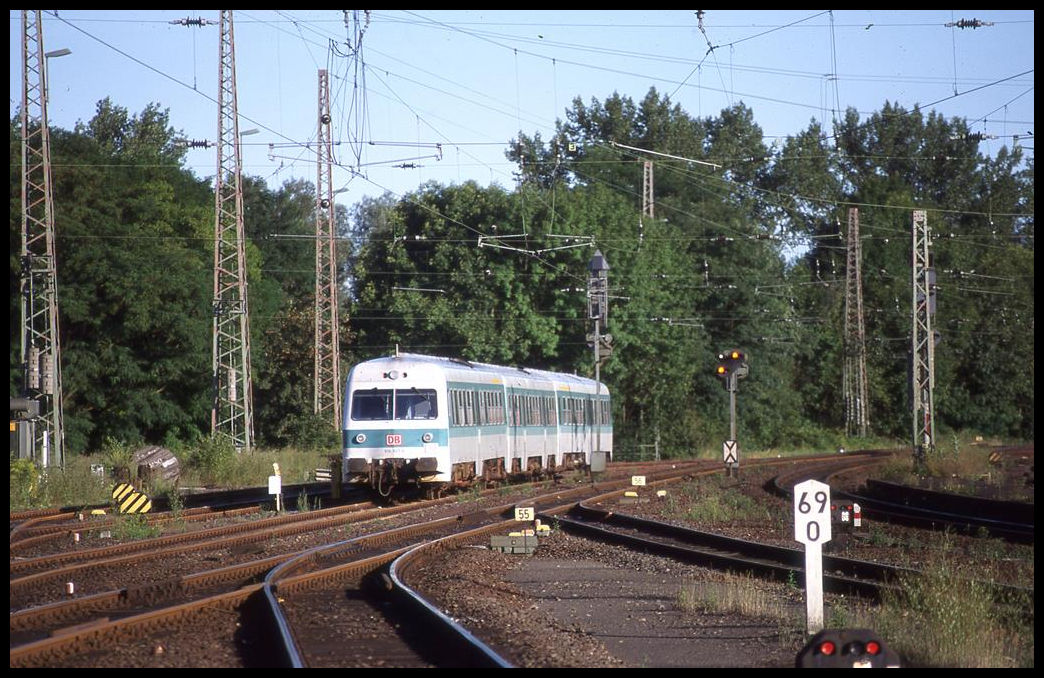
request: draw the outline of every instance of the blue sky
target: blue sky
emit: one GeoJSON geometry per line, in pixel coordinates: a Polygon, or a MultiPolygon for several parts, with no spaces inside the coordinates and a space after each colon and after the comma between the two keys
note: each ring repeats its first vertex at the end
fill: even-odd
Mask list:
{"type": "MultiPolygon", "coordinates": [[[[515,180],[503,151],[519,130],[548,139],[574,98],[603,100],[616,91],[639,102],[653,86],[694,116],[712,116],[740,100],[750,107],[768,142],[801,132],[813,118],[828,122],[849,106],[868,116],[889,100],[910,109],[918,104],[948,117],[967,117],[972,130],[986,135],[979,148],[987,155],[1018,142],[1032,158],[1034,123],[1034,13],[1030,10],[803,10],[758,11],[688,10],[613,11],[601,10],[375,10],[346,17],[340,10],[236,10],[234,16],[240,130],[259,129],[259,133],[244,138],[244,173],[266,178],[273,188],[298,176],[315,182],[315,149],[318,69],[330,71],[338,162],[333,183],[339,203],[349,205],[366,195],[409,192],[425,181],[495,183],[510,189],[515,180]],[[993,24],[963,29],[951,24],[974,19],[993,24]],[[366,28],[359,45],[356,29],[366,28]]],[[[189,139],[217,140],[218,10],[44,10],[44,51],[71,49],[71,55],[49,59],[50,123],[67,130],[93,116],[97,102],[105,97],[136,114],[152,101],[169,110],[172,126],[189,139]],[[194,28],[171,22],[201,17],[216,23],[194,28]]],[[[21,10],[10,10],[10,114],[15,116],[22,99],[21,10]]],[[[216,150],[190,150],[187,165],[200,177],[214,176],[216,150]]]]}

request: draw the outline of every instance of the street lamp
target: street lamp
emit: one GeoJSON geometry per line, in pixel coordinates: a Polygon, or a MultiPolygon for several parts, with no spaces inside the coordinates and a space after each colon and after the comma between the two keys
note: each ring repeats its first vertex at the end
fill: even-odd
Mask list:
{"type": "Polygon", "coordinates": [[[44,99],[45,101],[49,100],[48,77],[48,69],[49,59],[53,57],[59,57],[71,54],[71,50],[67,48],[63,48],[44,53],[43,88],[44,99]]]}
{"type": "Polygon", "coordinates": [[[588,317],[594,321],[593,346],[595,366],[596,395],[594,410],[597,435],[597,451],[601,452],[601,427],[602,423],[600,399],[600,364],[603,350],[601,336],[601,329],[607,317],[607,302],[608,298],[607,275],[610,267],[600,250],[597,250],[588,265],[589,275],[588,296],[588,317]]]}

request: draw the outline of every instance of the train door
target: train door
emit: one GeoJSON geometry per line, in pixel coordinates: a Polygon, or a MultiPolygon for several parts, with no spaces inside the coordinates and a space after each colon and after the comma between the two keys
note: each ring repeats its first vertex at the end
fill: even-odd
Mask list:
{"type": "Polygon", "coordinates": [[[513,454],[520,459],[522,468],[526,468],[528,452],[526,444],[526,435],[523,423],[523,396],[513,388],[508,388],[508,411],[509,437],[512,441],[513,454]]]}

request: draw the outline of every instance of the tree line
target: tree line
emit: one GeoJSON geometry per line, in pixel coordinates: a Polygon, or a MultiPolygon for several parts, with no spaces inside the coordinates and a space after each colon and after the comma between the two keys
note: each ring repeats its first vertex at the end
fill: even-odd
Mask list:
{"type": "MultiPolygon", "coordinates": [[[[715,448],[728,434],[728,399],[713,371],[717,352],[738,347],[748,354],[752,374],[741,383],[739,437],[746,447],[828,444],[844,431],[843,384],[847,209],[858,207],[870,422],[874,435],[910,438],[911,222],[913,209],[927,210],[936,280],[935,423],[940,432],[973,430],[988,435],[1033,439],[1033,159],[1016,146],[983,156],[965,120],[885,104],[864,120],[852,109],[829,130],[814,120],[801,133],[770,144],[743,103],[698,119],[652,88],[639,103],[614,93],[601,101],[575,99],[549,140],[520,130],[504,152],[517,168],[514,187],[427,183],[405,196],[384,195],[337,209],[342,374],[357,361],[400,350],[594,375],[586,297],[588,262],[597,247],[610,263],[608,324],[615,350],[599,373],[612,392],[616,448],[625,451],[655,444],[667,455],[715,448]],[[653,214],[642,210],[646,160],[653,162],[653,214]]],[[[106,438],[172,444],[209,436],[214,186],[190,173],[167,112],[154,105],[135,115],[105,99],[89,122],[51,133],[66,445],[72,453],[97,450],[106,438]]],[[[339,446],[336,430],[312,414],[314,242],[272,235],[314,235],[315,185],[294,179],[273,190],[259,177],[243,178],[257,444],[339,446]]],[[[11,121],[11,396],[21,391],[19,320],[21,136],[17,117],[11,121]]]]}

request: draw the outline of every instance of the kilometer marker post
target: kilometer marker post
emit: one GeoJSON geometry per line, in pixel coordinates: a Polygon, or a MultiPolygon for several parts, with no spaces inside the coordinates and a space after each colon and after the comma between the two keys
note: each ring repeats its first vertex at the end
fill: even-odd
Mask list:
{"type": "Polygon", "coordinates": [[[793,486],[795,525],[795,540],[805,544],[805,578],[807,621],[807,633],[813,636],[824,628],[823,595],[822,544],[831,540],[830,489],[827,484],[814,480],[808,480],[793,486]]]}

